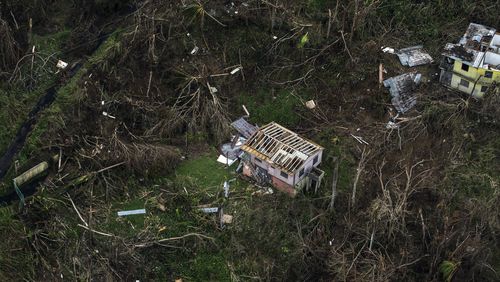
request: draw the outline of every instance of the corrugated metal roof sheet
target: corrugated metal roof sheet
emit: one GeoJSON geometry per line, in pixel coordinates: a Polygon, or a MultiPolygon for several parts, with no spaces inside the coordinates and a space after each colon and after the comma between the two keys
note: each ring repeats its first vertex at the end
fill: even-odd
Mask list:
{"type": "Polygon", "coordinates": [[[415,46],[402,49],[398,50],[396,54],[397,54],[399,58],[402,65],[411,67],[428,64],[433,62],[432,58],[429,54],[425,52],[422,45],[417,45],[419,46],[415,46]]]}
{"type": "Polygon", "coordinates": [[[404,74],[390,78],[384,81],[384,86],[389,88],[390,93],[392,97],[391,102],[398,112],[405,113],[416,105],[416,101],[415,92],[417,85],[420,83],[421,75],[420,73],[406,73],[404,74]]]}
{"type": "Polygon", "coordinates": [[[231,125],[234,128],[244,137],[248,139],[254,132],[258,130],[259,129],[255,126],[249,123],[242,117],[234,121],[231,125]]]}

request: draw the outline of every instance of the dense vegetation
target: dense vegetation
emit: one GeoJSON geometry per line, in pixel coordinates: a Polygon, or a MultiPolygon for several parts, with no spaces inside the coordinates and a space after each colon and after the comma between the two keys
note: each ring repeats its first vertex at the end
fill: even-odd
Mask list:
{"type": "Polygon", "coordinates": [[[61,164],[55,164],[23,207],[13,203],[0,208],[0,279],[46,281],[65,280],[188,281],[304,280],[311,281],[476,281],[500,280],[500,250],[497,238],[500,231],[500,166],[499,93],[494,93],[480,101],[443,88],[437,81],[438,64],[444,43],[457,41],[471,21],[500,28],[499,2],[495,0],[465,1],[356,0],[342,1],[312,0],[232,1],[5,0],[0,2],[0,152],[5,152],[32,109],[49,87],[57,90],[55,101],[36,115],[37,122],[0,185],[1,194],[12,192],[12,177],[55,154],[61,154],[61,164]],[[282,193],[263,194],[258,187],[216,162],[216,147],[231,137],[230,121],[243,115],[242,103],[250,110],[250,121],[261,125],[275,120],[326,147],[322,168],[327,173],[320,191],[302,193],[293,199],[282,193]],[[394,56],[380,52],[382,46],[401,48],[422,43],[437,62],[416,69],[424,75],[416,109],[406,114],[398,129],[386,129],[391,105],[389,95],[378,83],[379,64],[383,62],[388,77],[408,71],[394,56]],[[224,206],[224,212],[234,216],[233,222],[221,228],[216,216],[199,212],[199,206],[224,206]],[[332,171],[337,164],[339,169],[335,202],[331,205],[332,171]],[[116,211],[145,208],[146,214],[119,218],[116,211]],[[221,183],[232,178],[230,198],[224,198],[221,183]],[[69,70],[58,71],[55,66],[58,59],[69,63],[69,70]],[[304,102],[313,98],[319,107],[310,111],[304,102]],[[353,133],[367,141],[368,146],[352,138],[353,133]]]}

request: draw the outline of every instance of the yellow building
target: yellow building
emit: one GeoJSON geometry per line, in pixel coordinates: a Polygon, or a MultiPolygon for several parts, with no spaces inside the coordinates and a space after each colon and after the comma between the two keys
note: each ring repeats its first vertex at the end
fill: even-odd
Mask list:
{"type": "Polygon", "coordinates": [[[447,87],[458,90],[478,98],[483,97],[484,93],[492,86],[493,82],[500,83],[500,34],[497,34],[495,29],[477,24],[471,23],[463,37],[460,40],[458,44],[453,44],[449,43],[445,46],[443,55],[444,57],[440,65],[441,71],[440,81],[447,87]]]}

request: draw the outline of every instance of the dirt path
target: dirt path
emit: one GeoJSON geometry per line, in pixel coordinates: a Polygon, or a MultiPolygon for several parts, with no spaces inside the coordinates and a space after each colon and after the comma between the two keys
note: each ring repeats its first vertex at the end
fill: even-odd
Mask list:
{"type": "Polygon", "coordinates": [[[55,100],[58,87],[54,85],[47,89],[45,93],[39,100],[35,106],[28,115],[28,119],[22,124],[12,142],[7,149],[0,159],[0,182],[7,172],[10,167],[15,156],[20,152],[23,147],[28,136],[36,122],[37,121],[38,113],[47,107],[51,105],[54,100],[55,100]]]}

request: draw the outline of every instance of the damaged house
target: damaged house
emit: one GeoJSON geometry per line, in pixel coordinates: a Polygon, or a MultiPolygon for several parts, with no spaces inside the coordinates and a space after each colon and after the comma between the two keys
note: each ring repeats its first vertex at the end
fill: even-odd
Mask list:
{"type": "Polygon", "coordinates": [[[500,82],[500,34],[496,33],[496,29],[478,24],[471,23],[464,35],[457,44],[447,43],[444,49],[443,59],[440,65],[441,72],[440,77],[440,82],[450,88],[455,89],[479,98],[482,97],[492,84],[500,82]]]}
{"type": "Polygon", "coordinates": [[[269,184],[293,196],[300,190],[304,188],[308,189],[313,188],[316,190],[319,186],[324,175],[323,171],[317,168],[321,161],[324,148],[302,137],[288,129],[276,123],[273,122],[258,129],[243,145],[241,149],[244,153],[241,158],[243,163],[243,174],[254,179],[262,185],[269,184]]]}

